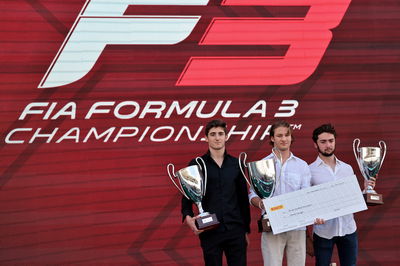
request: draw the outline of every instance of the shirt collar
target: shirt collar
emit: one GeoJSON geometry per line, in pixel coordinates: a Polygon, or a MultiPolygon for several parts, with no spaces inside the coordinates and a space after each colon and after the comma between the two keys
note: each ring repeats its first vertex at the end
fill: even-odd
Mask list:
{"type": "MultiPolygon", "coordinates": [[[[299,159],[295,156],[294,155],[291,151],[290,154],[289,158],[285,161],[288,161],[292,159],[296,160],[299,159]]],[[[272,153],[265,158],[275,158],[275,157],[274,153],[272,153]]],[[[279,161],[278,159],[277,161],[279,161]]]]}
{"type": "MultiPolygon", "coordinates": [[[[211,153],[209,149],[208,149],[206,153],[206,154],[209,158],[213,158],[211,156],[211,153]]],[[[225,148],[224,154],[224,158],[226,158],[228,155],[227,151],[225,148]]]]}
{"type": "MultiPolygon", "coordinates": [[[[325,165],[326,165],[324,161],[319,157],[321,156],[317,156],[316,162],[318,166],[325,165]]],[[[342,164],[342,160],[341,162],[335,155],[333,155],[335,159],[335,161],[337,165],[341,165],[342,164]]]]}
{"type": "Polygon", "coordinates": [[[288,159],[288,160],[292,159],[297,160],[297,157],[295,156],[294,155],[291,151],[290,153],[290,155],[288,159]]]}

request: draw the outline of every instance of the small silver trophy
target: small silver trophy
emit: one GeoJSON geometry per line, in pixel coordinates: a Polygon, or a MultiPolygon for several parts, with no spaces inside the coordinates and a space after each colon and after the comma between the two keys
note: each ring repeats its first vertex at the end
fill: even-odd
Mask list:
{"type": "Polygon", "coordinates": [[[201,157],[196,158],[197,165],[189,166],[181,169],[174,174],[175,168],[173,164],[169,163],[167,166],[167,172],[171,180],[179,191],[188,199],[192,201],[197,205],[199,212],[199,217],[195,221],[196,227],[200,230],[207,230],[212,229],[218,226],[219,224],[218,220],[215,214],[211,214],[203,210],[202,204],[202,200],[204,196],[206,191],[207,179],[207,171],[205,163],[201,157]],[[174,177],[178,179],[179,187],[174,179],[174,177]],[[204,169],[204,177],[201,170],[204,169]],[[203,166],[202,168],[199,162],[201,162],[203,166]]]}
{"type": "MultiPolygon", "coordinates": [[[[268,198],[272,196],[275,189],[276,180],[276,176],[275,163],[274,159],[267,159],[246,163],[247,155],[244,151],[239,156],[239,166],[244,177],[249,186],[252,187],[256,194],[262,199],[268,198]],[[242,161],[244,166],[244,167],[248,169],[248,173],[249,177],[248,178],[242,167],[242,161]],[[240,159],[244,156],[243,160],[240,159]]],[[[271,232],[272,230],[268,217],[266,212],[258,223],[260,232],[271,232]]]]}
{"type": "MultiPolygon", "coordinates": [[[[386,153],[386,144],[383,140],[379,141],[379,147],[359,147],[360,143],[360,139],[356,138],[353,142],[353,151],[358,165],[361,173],[367,182],[372,178],[376,178],[377,175],[382,166],[386,153]]],[[[366,190],[363,191],[364,196],[368,205],[372,205],[383,204],[383,200],[382,195],[377,193],[371,186],[368,186],[366,190]]]]}

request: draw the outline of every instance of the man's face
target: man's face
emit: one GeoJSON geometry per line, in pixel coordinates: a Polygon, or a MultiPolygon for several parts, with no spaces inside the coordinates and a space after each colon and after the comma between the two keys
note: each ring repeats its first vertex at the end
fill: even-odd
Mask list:
{"type": "Polygon", "coordinates": [[[223,128],[221,127],[214,127],[210,129],[207,136],[206,137],[206,143],[207,141],[210,149],[219,150],[224,148],[225,147],[225,143],[227,139],[227,135],[225,133],[223,128]]]}
{"type": "Polygon", "coordinates": [[[317,143],[314,143],[315,146],[320,154],[324,156],[328,157],[333,155],[335,150],[335,137],[333,134],[325,132],[319,135],[318,136],[317,143]]]}
{"type": "Polygon", "coordinates": [[[274,142],[274,147],[281,151],[285,151],[290,149],[291,144],[292,140],[291,133],[289,129],[290,128],[282,127],[277,127],[274,132],[274,136],[271,136],[271,141],[274,142]]]}

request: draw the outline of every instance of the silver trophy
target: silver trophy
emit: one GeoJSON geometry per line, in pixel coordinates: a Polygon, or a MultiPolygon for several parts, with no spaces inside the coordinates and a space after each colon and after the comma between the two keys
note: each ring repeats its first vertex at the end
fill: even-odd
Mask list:
{"type": "Polygon", "coordinates": [[[169,163],[167,166],[167,170],[169,177],[179,191],[188,199],[192,201],[197,205],[199,212],[199,217],[195,221],[196,227],[200,230],[208,230],[213,228],[219,225],[216,215],[204,211],[202,205],[202,200],[205,195],[207,182],[207,171],[205,163],[201,157],[196,158],[197,165],[194,165],[183,168],[176,172],[173,164],[169,163]],[[179,186],[174,179],[178,179],[179,186]],[[202,171],[204,168],[204,176],[202,171]],[[202,168],[201,163],[203,166],[202,168]]]}
{"type": "MultiPolygon", "coordinates": [[[[386,153],[386,144],[383,140],[379,141],[379,147],[359,147],[360,143],[360,139],[356,138],[353,142],[353,149],[356,160],[362,175],[368,182],[372,178],[376,178],[377,175],[382,166],[386,153]]],[[[364,196],[368,205],[372,205],[383,204],[383,200],[382,195],[377,193],[371,186],[368,186],[366,190],[363,191],[364,196]]]]}
{"type": "MultiPolygon", "coordinates": [[[[267,159],[246,163],[247,155],[244,151],[239,156],[239,166],[242,173],[246,181],[250,187],[252,187],[255,192],[261,199],[265,199],[271,197],[275,189],[276,180],[275,159],[267,159]],[[249,177],[248,178],[242,166],[242,162],[243,162],[244,167],[248,169],[248,173],[249,177]],[[241,160],[243,156],[243,160],[241,160]]],[[[268,232],[272,231],[270,223],[266,212],[262,218],[258,221],[259,231],[268,232]]]]}

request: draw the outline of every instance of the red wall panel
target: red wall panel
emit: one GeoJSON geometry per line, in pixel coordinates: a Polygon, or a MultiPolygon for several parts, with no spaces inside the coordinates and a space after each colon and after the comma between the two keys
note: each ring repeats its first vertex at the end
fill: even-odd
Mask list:
{"type": "MultiPolygon", "coordinates": [[[[332,30],[332,39],[315,71],[303,81],[292,85],[239,85],[175,86],[190,56],[285,56],[290,47],[286,45],[273,46],[267,45],[198,45],[212,17],[304,17],[309,10],[306,3],[302,6],[221,6],[219,1],[210,1],[208,6],[167,7],[163,6],[128,6],[125,15],[202,15],[200,21],[188,38],[175,45],[108,45],[90,72],[81,79],[65,86],[43,89],[38,86],[86,1],[19,0],[2,2],[0,10],[0,111],[1,140],[0,147],[0,264],[5,265],[83,264],[136,265],[195,265],[202,264],[201,251],[198,241],[180,221],[180,195],[168,179],[165,166],[172,161],[178,168],[184,167],[190,159],[205,152],[207,145],[198,138],[192,141],[184,134],[175,141],[178,132],[185,126],[190,129],[193,136],[209,119],[223,117],[222,106],[232,101],[225,113],[240,113],[240,117],[224,117],[230,127],[236,126],[236,131],[244,131],[252,126],[247,137],[233,134],[227,144],[228,151],[235,156],[245,150],[252,159],[259,159],[271,151],[267,138],[261,139],[261,135],[274,118],[283,100],[296,100],[299,104],[293,115],[284,119],[295,125],[293,152],[310,163],[317,157],[311,139],[311,131],[322,123],[332,122],[338,130],[337,156],[352,165],[361,185],[363,181],[352,152],[352,139],[360,138],[363,145],[374,146],[382,139],[388,144],[388,152],[375,189],[384,196],[385,204],[356,214],[360,238],[359,265],[399,265],[397,241],[400,233],[399,186],[397,180],[400,170],[397,160],[400,154],[399,130],[400,106],[400,33],[400,4],[396,1],[352,0],[339,26],[332,30]],[[113,112],[85,117],[93,104],[100,102],[115,102],[114,107],[125,101],[134,101],[141,107],[138,115],[129,119],[119,119],[113,112]],[[166,118],[167,110],[175,100],[183,107],[193,101],[206,102],[201,114],[211,113],[220,100],[223,104],[219,111],[207,118],[196,116],[197,107],[189,118],[175,113],[166,118]],[[27,115],[25,119],[19,119],[26,106],[34,102],[57,103],[52,116],[44,120],[44,114],[27,115]],[[138,118],[147,104],[155,101],[165,103],[167,107],[158,118],[154,112],[138,118]],[[101,133],[114,126],[115,130],[108,141],[84,138],[92,127],[101,133]],[[76,117],[66,116],[51,119],[66,103],[76,103],[76,117]],[[255,113],[245,118],[244,114],[261,99],[267,103],[266,116],[255,113]],[[28,143],[37,128],[49,134],[58,128],[53,140],[48,143],[43,137],[28,143]],[[113,140],[120,127],[130,127],[125,133],[138,131],[136,136],[113,140]],[[72,128],[79,128],[79,137],[55,142],[72,128]],[[21,144],[8,143],[7,138],[25,141],[21,144]],[[30,129],[10,136],[14,129],[30,129]],[[251,138],[259,124],[260,132],[251,138]]],[[[253,223],[248,260],[250,265],[261,265],[260,242],[255,223],[259,213],[252,208],[253,223]]],[[[133,106],[121,109],[122,114],[133,112],[133,106]]],[[[283,69],[282,76],[291,75],[290,71],[283,69]]],[[[307,264],[312,265],[314,260],[308,256],[307,264]]]]}

